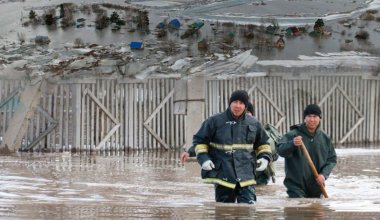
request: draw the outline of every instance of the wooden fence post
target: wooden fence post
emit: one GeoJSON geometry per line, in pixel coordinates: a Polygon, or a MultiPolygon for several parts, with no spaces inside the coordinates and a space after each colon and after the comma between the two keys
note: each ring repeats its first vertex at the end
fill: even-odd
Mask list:
{"type": "Polygon", "coordinates": [[[193,135],[197,132],[201,125],[204,119],[205,115],[204,111],[205,107],[205,78],[202,76],[196,76],[198,77],[189,78],[187,82],[188,82],[187,91],[187,107],[186,128],[185,143],[184,147],[187,149],[191,147],[193,135]]]}

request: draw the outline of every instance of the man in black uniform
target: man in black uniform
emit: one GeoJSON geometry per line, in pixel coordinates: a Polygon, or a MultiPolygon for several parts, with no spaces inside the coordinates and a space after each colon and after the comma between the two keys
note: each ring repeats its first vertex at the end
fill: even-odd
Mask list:
{"type": "Polygon", "coordinates": [[[255,177],[255,170],[260,171],[264,170],[272,159],[271,149],[267,142],[268,137],[259,121],[254,117],[246,116],[246,110],[248,103],[248,95],[246,91],[238,90],[231,94],[229,102],[229,106],[226,111],[212,116],[205,120],[197,133],[193,136],[193,144],[198,162],[202,168],[202,177],[205,183],[210,183],[215,185],[215,198],[216,202],[236,203],[234,202],[254,204],[256,200],[255,189],[253,185],[256,184],[255,177]],[[256,170],[257,163],[259,166],[256,170]]]}

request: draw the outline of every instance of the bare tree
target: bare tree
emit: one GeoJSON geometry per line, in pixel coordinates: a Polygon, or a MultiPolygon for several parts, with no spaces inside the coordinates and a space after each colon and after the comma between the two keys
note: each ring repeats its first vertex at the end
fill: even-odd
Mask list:
{"type": "Polygon", "coordinates": [[[74,46],[75,48],[79,48],[84,47],[84,43],[83,39],[79,38],[76,38],[74,41],[74,46]]]}

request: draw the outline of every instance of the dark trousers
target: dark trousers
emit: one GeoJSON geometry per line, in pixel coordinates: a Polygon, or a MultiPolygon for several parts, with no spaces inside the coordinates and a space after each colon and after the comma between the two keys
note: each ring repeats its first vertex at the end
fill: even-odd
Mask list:
{"type": "Polygon", "coordinates": [[[321,196],[321,192],[316,190],[312,191],[306,190],[307,191],[298,188],[294,188],[290,189],[288,187],[287,193],[290,199],[291,198],[320,198],[321,196]]]}
{"type": "Polygon", "coordinates": [[[215,198],[216,202],[231,203],[236,203],[234,202],[241,203],[254,204],[256,201],[255,189],[254,186],[241,187],[238,183],[234,190],[220,185],[215,185],[215,198]]]}
{"type": "Polygon", "coordinates": [[[256,181],[257,185],[267,185],[269,183],[270,177],[265,171],[260,171],[256,172],[256,181]]]}

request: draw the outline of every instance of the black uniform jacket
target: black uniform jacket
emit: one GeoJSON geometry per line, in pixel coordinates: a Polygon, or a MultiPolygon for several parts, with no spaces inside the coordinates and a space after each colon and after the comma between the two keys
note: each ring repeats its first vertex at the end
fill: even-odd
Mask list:
{"type": "Polygon", "coordinates": [[[243,114],[238,120],[233,117],[229,107],[225,112],[214,115],[204,121],[198,132],[194,135],[193,140],[198,162],[201,166],[206,160],[212,160],[216,168],[209,171],[202,170],[202,177],[206,183],[220,184],[226,187],[234,189],[237,183],[242,187],[256,184],[255,177],[256,160],[259,158],[265,158],[269,161],[272,161],[271,148],[267,143],[268,137],[259,121],[254,117],[243,114]]]}

